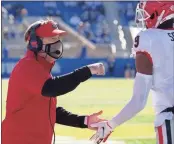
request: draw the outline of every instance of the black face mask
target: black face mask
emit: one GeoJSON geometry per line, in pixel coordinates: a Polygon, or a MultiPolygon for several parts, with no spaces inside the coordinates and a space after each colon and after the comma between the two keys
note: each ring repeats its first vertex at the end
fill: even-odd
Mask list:
{"type": "Polygon", "coordinates": [[[63,52],[63,43],[59,40],[54,43],[44,45],[45,47],[45,53],[46,53],[51,57],[55,59],[58,59],[62,56],[63,52]]]}

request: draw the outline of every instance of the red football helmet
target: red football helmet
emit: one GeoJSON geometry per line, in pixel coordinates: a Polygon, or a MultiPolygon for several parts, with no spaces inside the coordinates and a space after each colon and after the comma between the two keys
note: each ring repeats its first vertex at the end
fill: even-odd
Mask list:
{"type": "Polygon", "coordinates": [[[157,1],[149,1],[139,2],[137,6],[136,12],[136,16],[135,18],[138,28],[141,23],[143,25],[140,27],[147,28],[156,28],[161,24],[166,21],[172,18],[174,18],[174,2],[161,1],[155,0],[157,1]]]}

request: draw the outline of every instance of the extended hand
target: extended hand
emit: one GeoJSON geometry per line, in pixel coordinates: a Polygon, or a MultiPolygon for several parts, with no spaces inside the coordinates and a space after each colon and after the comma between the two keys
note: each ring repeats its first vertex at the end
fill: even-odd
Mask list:
{"type": "Polygon", "coordinates": [[[104,119],[99,118],[99,117],[103,112],[104,111],[99,111],[99,112],[91,114],[92,115],[87,116],[87,124],[89,129],[93,130],[97,130],[97,127],[92,127],[89,125],[103,121],[107,121],[104,119]]]}

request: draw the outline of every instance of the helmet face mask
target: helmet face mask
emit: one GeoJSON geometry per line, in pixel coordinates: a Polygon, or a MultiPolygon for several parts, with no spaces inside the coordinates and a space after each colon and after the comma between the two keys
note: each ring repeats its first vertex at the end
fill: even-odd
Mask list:
{"type": "Polygon", "coordinates": [[[139,6],[143,4],[141,3],[139,3],[137,6],[136,10],[135,23],[136,23],[138,28],[146,29],[144,28],[146,28],[146,24],[145,21],[150,18],[150,17],[149,13],[145,10],[144,10],[142,6],[139,6]]]}
{"type": "Polygon", "coordinates": [[[174,18],[174,4],[173,2],[161,1],[155,0],[157,1],[153,1],[139,2],[136,9],[135,23],[136,23],[138,28],[158,28],[160,24],[161,24],[167,20],[174,18]]]}

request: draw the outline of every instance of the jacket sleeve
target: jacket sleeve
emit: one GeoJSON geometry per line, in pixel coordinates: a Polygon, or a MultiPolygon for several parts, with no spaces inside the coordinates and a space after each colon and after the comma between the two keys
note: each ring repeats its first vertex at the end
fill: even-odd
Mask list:
{"type": "Polygon", "coordinates": [[[87,128],[87,125],[84,124],[85,118],[85,116],[80,116],[75,114],[71,114],[73,113],[67,111],[63,108],[61,107],[57,107],[56,112],[56,123],[68,126],[80,128],[87,128]]]}
{"type": "Polygon", "coordinates": [[[60,76],[55,77],[53,78],[49,78],[44,84],[42,88],[42,94],[43,96],[54,97],[62,95],[67,93],[75,89],[80,83],[85,81],[89,79],[92,75],[89,68],[86,66],[79,69],[78,69],[73,72],[60,76]]]}

